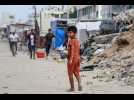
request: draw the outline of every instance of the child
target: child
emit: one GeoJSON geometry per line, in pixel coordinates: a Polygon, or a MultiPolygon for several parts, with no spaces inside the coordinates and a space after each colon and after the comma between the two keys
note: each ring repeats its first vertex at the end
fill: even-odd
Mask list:
{"type": "Polygon", "coordinates": [[[78,82],[78,90],[81,91],[82,89],[80,77],[80,73],[79,75],[80,71],[80,44],[79,40],[76,39],[77,28],[74,26],[70,26],[68,29],[68,34],[69,38],[68,43],[68,65],[67,63],[68,70],[68,74],[70,82],[71,88],[69,91],[73,91],[75,90],[74,87],[74,82],[73,75],[75,76],[78,82]]]}

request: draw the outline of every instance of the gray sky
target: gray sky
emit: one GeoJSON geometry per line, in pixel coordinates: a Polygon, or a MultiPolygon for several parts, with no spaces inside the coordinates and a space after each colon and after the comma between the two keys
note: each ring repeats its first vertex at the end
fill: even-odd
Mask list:
{"type": "MultiPolygon", "coordinates": [[[[35,12],[34,11],[32,7],[32,5],[0,5],[0,14],[2,14],[2,12],[8,12],[15,15],[16,19],[19,20],[27,20],[28,14],[35,12]]],[[[38,13],[41,8],[45,8],[49,6],[46,5],[36,5],[37,9],[37,11],[38,13]]]]}

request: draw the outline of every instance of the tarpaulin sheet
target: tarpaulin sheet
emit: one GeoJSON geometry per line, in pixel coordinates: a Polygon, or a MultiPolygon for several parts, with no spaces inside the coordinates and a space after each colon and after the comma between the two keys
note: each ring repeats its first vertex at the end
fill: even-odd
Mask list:
{"type": "Polygon", "coordinates": [[[64,29],[60,28],[57,28],[55,31],[55,37],[54,44],[54,48],[58,48],[63,45],[63,44],[65,40],[65,34],[64,29]]]}

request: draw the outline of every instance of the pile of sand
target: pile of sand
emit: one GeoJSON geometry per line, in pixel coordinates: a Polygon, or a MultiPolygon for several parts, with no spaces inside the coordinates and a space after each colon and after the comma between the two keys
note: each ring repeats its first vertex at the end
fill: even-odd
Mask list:
{"type": "Polygon", "coordinates": [[[97,55],[89,62],[93,64],[98,64],[97,70],[101,70],[100,73],[96,73],[98,74],[94,77],[108,77],[103,79],[106,81],[107,78],[107,80],[112,80],[114,79],[121,80],[127,84],[127,85],[129,84],[134,85],[134,29],[132,28],[131,27],[130,31],[126,32],[122,32],[119,36],[114,38],[111,43],[112,43],[112,47],[105,50],[100,54],[97,55]]]}

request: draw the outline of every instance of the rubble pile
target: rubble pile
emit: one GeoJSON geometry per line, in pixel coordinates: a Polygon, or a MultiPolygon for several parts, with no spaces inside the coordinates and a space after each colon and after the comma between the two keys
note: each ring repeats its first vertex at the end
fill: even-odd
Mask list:
{"type": "Polygon", "coordinates": [[[92,60],[90,60],[90,64],[96,64],[99,66],[94,69],[95,71],[96,69],[96,75],[92,78],[96,79],[100,79],[98,80],[103,81],[109,82],[107,81],[117,80],[122,82],[126,85],[134,85],[134,28],[133,28],[127,32],[123,32],[118,36],[114,37],[114,38],[111,43],[112,46],[109,48],[108,48],[101,53],[98,54],[94,56],[92,60]]]}
{"type": "Polygon", "coordinates": [[[100,35],[96,36],[92,36],[85,42],[83,50],[81,56],[82,60],[81,65],[81,70],[84,71],[89,71],[95,69],[93,68],[97,66],[97,65],[92,63],[91,65],[89,62],[95,55],[99,54],[106,49],[112,46],[110,45],[112,44],[110,44],[113,38],[120,35],[120,33],[113,33],[115,34],[100,35]]]}
{"type": "Polygon", "coordinates": [[[105,35],[96,36],[94,39],[97,45],[98,44],[104,44],[111,43],[112,39],[115,37],[120,35],[120,33],[115,33],[111,34],[105,35]]]}
{"type": "Polygon", "coordinates": [[[81,49],[81,57],[87,59],[88,62],[90,59],[93,55],[93,54],[97,48],[96,45],[94,38],[94,36],[90,36],[92,37],[89,37],[89,39],[83,43],[83,47],[81,49]]]}
{"type": "Polygon", "coordinates": [[[130,10],[123,11],[120,13],[115,17],[114,16],[114,20],[120,20],[125,21],[129,21],[133,20],[134,16],[134,9],[128,9],[130,10]]]}
{"type": "MultiPolygon", "coordinates": [[[[119,80],[123,79],[122,77],[122,73],[130,73],[132,74],[131,70],[132,69],[127,67],[130,66],[134,66],[133,63],[133,58],[134,60],[133,54],[134,56],[134,49],[133,51],[134,45],[134,30],[133,26],[134,18],[134,9],[130,9],[132,10],[123,11],[113,18],[114,23],[116,23],[118,27],[115,28],[119,28],[119,33],[115,33],[103,35],[100,34],[90,38],[89,39],[86,43],[87,44],[84,49],[84,51],[82,55],[85,60],[85,61],[81,62],[83,63],[82,68],[92,69],[93,70],[94,68],[89,68],[95,66],[95,71],[97,68],[102,69],[104,70],[100,72],[103,73],[98,75],[106,74],[104,76],[108,77],[111,79],[109,80],[115,79],[119,80]],[[130,69],[130,72],[127,70],[130,69]],[[102,72],[104,71],[104,73],[102,72]],[[123,70],[125,71],[122,71],[123,70]]],[[[128,77],[125,79],[129,79],[128,76],[130,76],[126,74],[124,75],[128,77]]]]}
{"type": "Polygon", "coordinates": [[[89,38],[84,45],[83,52],[82,53],[82,57],[86,59],[86,61],[90,61],[88,60],[92,59],[93,55],[94,57],[95,55],[100,53],[106,49],[110,47],[111,47],[111,42],[113,38],[120,35],[120,33],[116,33],[112,34],[104,35],[94,36],[89,38]]]}
{"type": "Polygon", "coordinates": [[[116,16],[113,17],[113,20],[116,26],[116,31],[121,32],[128,31],[132,26],[134,22],[133,18],[134,20],[134,9],[128,9],[130,10],[123,11],[116,16]]]}

